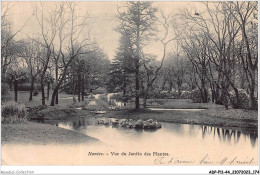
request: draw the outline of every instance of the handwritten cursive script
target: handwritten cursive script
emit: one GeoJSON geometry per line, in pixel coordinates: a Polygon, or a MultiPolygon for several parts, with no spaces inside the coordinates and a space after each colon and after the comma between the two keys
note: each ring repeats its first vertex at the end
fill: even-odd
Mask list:
{"type": "Polygon", "coordinates": [[[239,159],[237,156],[231,158],[227,157],[224,157],[218,161],[214,161],[207,153],[206,155],[202,156],[202,158],[195,160],[196,159],[192,160],[184,159],[185,158],[175,156],[165,157],[164,156],[156,157],[153,162],[158,165],[189,165],[193,164],[204,165],[243,165],[248,165],[257,164],[258,162],[253,158],[249,158],[246,160],[239,159]]]}

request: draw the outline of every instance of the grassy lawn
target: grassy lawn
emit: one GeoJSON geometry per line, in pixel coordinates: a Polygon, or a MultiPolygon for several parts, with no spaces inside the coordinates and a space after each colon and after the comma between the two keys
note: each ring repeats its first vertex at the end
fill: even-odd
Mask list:
{"type": "Polygon", "coordinates": [[[148,100],[147,101],[147,106],[150,107],[157,108],[155,107],[162,108],[180,109],[203,109],[208,108],[215,107],[215,104],[209,103],[193,103],[191,99],[150,99],[148,100]]]}
{"type": "MultiPolygon", "coordinates": [[[[87,144],[100,142],[99,140],[77,132],[68,130],[51,125],[47,124],[38,123],[32,122],[25,122],[27,123],[5,124],[2,123],[1,128],[2,143],[5,144],[51,144],[49,143],[58,144],[73,144],[82,143],[87,144]]],[[[56,108],[61,109],[69,105],[73,104],[72,95],[64,94],[59,94],[59,103],[58,107],[50,107],[50,100],[46,100],[46,105],[49,107],[45,110],[49,110],[46,112],[52,113],[52,115],[48,115],[47,119],[69,120],[70,118],[79,116],[80,115],[86,115],[86,112],[91,113],[87,111],[81,114],[79,113],[72,113],[68,115],[64,115],[69,109],[66,111],[62,111],[56,110],[56,108]]],[[[30,107],[37,106],[41,105],[41,92],[37,96],[33,96],[33,101],[28,101],[29,97],[29,92],[23,91],[18,91],[18,103],[23,103],[26,107],[30,107]]],[[[87,99],[84,102],[76,103],[76,106],[83,106],[91,99],[87,99]]],[[[14,92],[10,90],[9,95],[9,99],[14,101],[14,92]]]]}
{"type": "MultiPolygon", "coordinates": [[[[40,91],[39,94],[37,96],[33,96],[33,97],[32,101],[29,101],[29,92],[27,91],[18,91],[18,97],[17,102],[20,103],[24,104],[28,107],[37,106],[42,104],[41,99],[42,99],[40,91]]],[[[68,105],[73,103],[73,95],[66,94],[62,93],[60,93],[59,96],[59,105],[68,105]]],[[[51,89],[49,100],[46,99],[45,101],[46,105],[50,106],[51,100],[52,91],[51,89]]],[[[14,100],[14,93],[13,91],[9,91],[9,96],[11,100],[14,100]]]]}
{"type": "Polygon", "coordinates": [[[25,122],[27,123],[7,124],[2,124],[1,130],[2,129],[1,135],[2,137],[2,143],[5,144],[73,144],[82,143],[86,144],[95,143],[103,143],[98,140],[94,138],[88,136],[74,131],[68,130],[50,125],[31,122],[25,122]]]}
{"type": "MultiPolygon", "coordinates": [[[[38,106],[42,104],[41,98],[42,99],[40,91],[39,94],[37,96],[33,96],[33,97],[32,101],[29,101],[29,92],[25,91],[18,91],[18,98],[17,102],[23,104],[25,104],[26,107],[29,107],[38,106]]],[[[59,102],[58,106],[69,106],[73,104],[73,95],[63,93],[59,93],[59,102]]],[[[85,106],[91,101],[95,101],[99,104],[101,104],[106,107],[108,107],[108,103],[102,100],[98,99],[89,99],[85,97],[84,101],[78,102],[75,103],[74,106],[77,107],[81,107],[85,106]]],[[[45,99],[45,104],[50,107],[52,90],[51,89],[49,100],[45,99]]],[[[9,99],[14,101],[14,96],[13,91],[9,91],[9,99]]],[[[77,98],[78,98],[76,94],[75,96],[77,102],[77,98]]]]}

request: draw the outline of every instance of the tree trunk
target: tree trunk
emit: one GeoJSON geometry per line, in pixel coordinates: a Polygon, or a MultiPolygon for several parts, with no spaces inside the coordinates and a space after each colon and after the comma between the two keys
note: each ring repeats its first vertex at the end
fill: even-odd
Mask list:
{"type": "Polygon", "coordinates": [[[80,99],[81,91],[81,74],[79,71],[78,76],[78,102],[80,102],[81,98],[80,99]]]}
{"type": "Polygon", "coordinates": [[[45,105],[45,98],[44,85],[44,80],[43,79],[45,78],[41,77],[41,86],[42,100],[42,105],[45,105]]]}
{"type": "Polygon", "coordinates": [[[32,101],[33,92],[34,88],[34,79],[33,77],[31,81],[30,94],[29,101],[32,101]]]}
{"type": "MultiPolygon", "coordinates": [[[[55,72],[56,76],[56,87],[58,83],[58,63],[56,62],[55,72]]],[[[58,90],[57,93],[55,97],[56,97],[55,99],[55,101],[56,99],[55,104],[58,104],[58,90]]]]}
{"type": "Polygon", "coordinates": [[[58,104],[58,90],[57,93],[55,97],[56,97],[55,100],[55,104],[58,104]]]}
{"type": "Polygon", "coordinates": [[[54,106],[55,104],[54,105],[55,101],[55,98],[58,93],[58,89],[57,86],[56,86],[53,92],[50,106],[54,106]]]}
{"type": "Polygon", "coordinates": [[[204,79],[201,79],[201,98],[203,103],[207,103],[207,91],[205,85],[205,83],[204,79]]]}
{"type": "Polygon", "coordinates": [[[140,106],[139,95],[139,66],[136,66],[137,71],[136,69],[136,76],[135,74],[136,83],[135,81],[136,85],[136,89],[135,96],[136,94],[135,101],[135,108],[138,110],[140,106]]]}
{"type": "Polygon", "coordinates": [[[169,84],[169,92],[171,92],[173,87],[173,82],[170,81],[169,84]]]}
{"type": "Polygon", "coordinates": [[[257,109],[257,107],[256,102],[254,97],[255,87],[255,72],[256,71],[252,70],[252,75],[250,81],[251,79],[251,82],[249,88],[249,109],[257,109]]]}
{"type": "Polygon", "coordinates": [[[251,82],[249,82],[249,109],[257,109],[257,106],[256,101],[254,97],[255,87],[256,83],[255,78],[255,69],[251,69],[251,74],[250,78],[251,82]]]}
{"type": "Polygon", "coordinates": [[[178,98],[182,97],[181,96],[181,86],[178,85],[178,98]]]}
{"type": "Polygon", "coordinates": [[[15,79],[14,82],[14,88],[15,98],[15,102],[17,102],[17,98],[18,84],[18,80],[15,79]]]}
{"type": "Polygon", "coordinates": [[[138,12],[137,10],[138,16],[137,23],[136,42],[137,40],[136,44],[137,48],[136,47],[137,51],[136,49],[137,54],[135,62],[135,68],[136,68],[135,73],[135,77],[136,83],[135,81],[136,86],[136,90],[135,95],[136,95],[135,102],[135,108],[138,110],[140,107],[139,94],[140,96],[139,89],[139,67],[140,51],[140,2],[137,2],[138,12]]]}
{"type": "Polygon", "coordinates": [[[143,106],[145,110],[147,106],[147,99],[146,94],[143,99],[143,106]]]}
{"type": "Polygon", "coordinates": [[[48,46],[47,51],[46,59],[45,61],[43,70],[41,74],[41,85],[42,99],[42,105],[45,105],[45,99],[44,84],[44,80],[45,74],[47,70],[50,57],[51,53],[51,51],[49,47],[48,46]]]}
{"type": "Polygon", "coordinates": [[[47,100],[49,100],[49,96],[50,86],[50,82],[48,80],[47,85],[47,100]]]}
{"type": "MultiPolygon", "coordinates": [[[[61,84],[62,84],[64,79],[66,75],[67,69],[73,59],[72,57],[65,66],[62,74],[60,79],[58,83],[54,89],[52,96],[51,103],[51,104],[49,105],[54,106],[55,98],[58,93],[59,88],[61,84]]],[[[73,103],[74,101],[74,93],[73,95],[73,103]]]]}
{"type": "Polygon", "coordinates": [[[234,109],[240,108],[239,107],[239,103],[238,105],[239,100],[239,96],[238,89],[237,88],[233,88],[235,93],[235,98],[232,104],[234,109]]]}
{"type": "Polygon", "coordinates": [[[80,100],[84,101],[84,75],[82,75],[81,89],[81,95],[82,99],[80,100]]]}

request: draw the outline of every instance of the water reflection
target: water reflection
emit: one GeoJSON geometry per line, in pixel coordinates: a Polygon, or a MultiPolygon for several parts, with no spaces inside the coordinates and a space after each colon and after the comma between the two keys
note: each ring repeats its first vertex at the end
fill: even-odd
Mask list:
{"type": "Polygon", "coordinates": [[[252,133],[250,134],[250,138],[251,146],[254,147],[256,146],[257,139],[258,135],[257,137],[257,132],[252,133]]]}
{"type": "Polygon", "coordinates": [[[202,148],[207,146],[207,149],[221,149],[219,148],[226,149],[229,145],[231,150],[235,147],[231,147],[237,145],[238,149],[242,145],[246,149],[257,149],[258,145],[258,138],[257,131],[250,131],[235,129],[228,129],[219,127],[198,125],[187,124],[169,123],[162,123],[162,128],[157,130],[140,130],[117,127],[98,125],[95,118],[80,118],[69,121],[65,121],[61,122],[57,121],[46,121],[47,123],[56,125],[59,127],[72,130],[75,130],[82,133],[96,138],[106,143],[113,145],[136,145],[140,144],[148,146],[156,142],[156,145],[167,143],[168,145],[181,146],[190,146],[190,143],[192,143],[198,147],[202,148]]]}

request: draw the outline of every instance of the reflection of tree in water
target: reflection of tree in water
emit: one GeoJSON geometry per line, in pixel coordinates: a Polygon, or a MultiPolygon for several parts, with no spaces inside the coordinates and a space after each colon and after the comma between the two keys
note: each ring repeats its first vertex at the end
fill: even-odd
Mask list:
{"type": "Polygon", "coordinates": [[[203,140],[206,134],[211,135],[212,135],[212,131],[213,133],[214,138],[215,136],[215,127],[209,126],[201,126],[202,132],[202,136],[203,140]]]}
{"type": "Polygon", "coordinates": [[[238,143],[241,135],[241,133],[242,132],[238,131],[236,133],[236,137],[234,133],[234,139],[235,143],[238,143]]]}
{"type": "Polygon", "coordinates": [[[76,119],[78,120],[74,120],[73,123],[73,129],[78,130],[76,129],[82,128],[80,129],[85,129],[86,128],[86,124],[84,120],[85,119],[76,119]]]}
{"type": "Polygon", "coordinates": [[[222,130],[221,134],[222,132],[222,139],[225,144],[226,138],[225,131],[222,127],[221,131],[222,130]]]}
{"type": "Polygon", "coordinates": [[[190,125],[189,130],[189,134],[190,136],[195,134],[195,129],[194,125],[190,125]]]}
{"type": "Polygon", "coordinates": [[[257,137],[257,133],[255,132],[254,132],[250,134],[250,138],[251,146],[254,148],[256,144],[257,137]]]}
{"type": "Polygon", "coordinates": [[[229,129],[226,129],[225,132],[225,137],[230,144],[231,140],[232,132],[231,133],[229,129]]]}
{"type": "Polygon", "coordinates": [[[164,126],[164,128],[165,130],[176,133],[181,134],[181,135],[184,134],[184,126],[189,127],[187,126],[192,126],[190,125],[186,125],[175,123],[177,124],[171,123],[171,124],[167,126],[166,122],[164,126]]]}
{"type": "MultiPolygon", "coordinates": [[[[217,135],[220,142],[224,143],[226,142],[231,143],[232,137],[233,139],[232,143],[236,144],[239,142],[242,132],[238,130],[225,129],[223,128],[208,126],[201,126],[202,136],[203,140],[205,138],[206,134],[211,135],[213,135],[213,139],[217,135]]],[[[251,132],[249,133],[242,133],[244,134],[250,138],[250,140],[252,147],[255,147],[258,136],[256,132],[251,132]]]]}
{"type": "Polygon", "coordinates": [[[202,132],[202,138],[204,139],[207,129],[207,126],[201,126],[202,132]]]}

